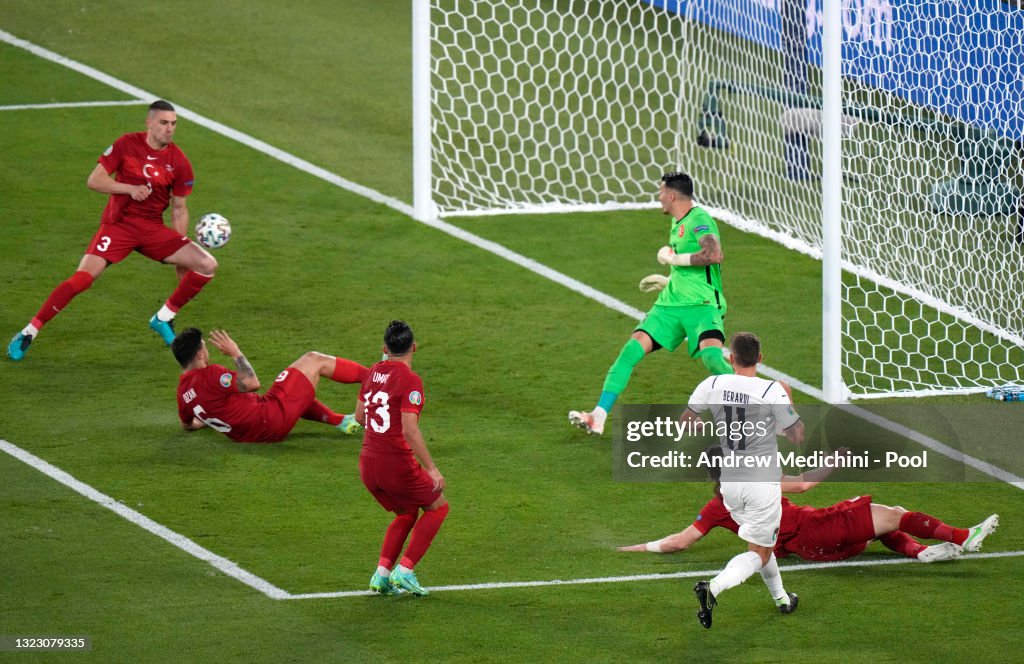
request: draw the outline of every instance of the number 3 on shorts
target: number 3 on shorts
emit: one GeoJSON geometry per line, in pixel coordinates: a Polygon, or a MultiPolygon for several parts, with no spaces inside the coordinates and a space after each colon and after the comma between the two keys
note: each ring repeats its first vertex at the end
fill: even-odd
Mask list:
{"type": "Polygon", "coordinates": [[[101,236],[100,240],[97,244],[96,249],[101,252],[106,251],[109,247],[111,243],[111,238],[108,236],[101,236]]]}

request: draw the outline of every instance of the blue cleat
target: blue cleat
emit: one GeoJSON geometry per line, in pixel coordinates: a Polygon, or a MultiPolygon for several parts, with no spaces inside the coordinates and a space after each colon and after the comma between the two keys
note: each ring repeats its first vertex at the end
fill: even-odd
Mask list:
{"type": "Polygon", "coordinates": [[[358,433],[362,430],[362,426],[357,422],[352,414],[348,414],[343,417],[342,422],[335,427],[347,435],[353,435],[358,433]]]}
{"type": "Polygon", "coordinates": [[[161,321],[155,314],[149,321],[149,327],[158,334],[159,334],[169,347],[176,337],[173,326],[173,321],[161,321]]]}
{"type": "Polygon", "coordinates": [[[375,572],[371,578],[369,589],[373,592],[386,596],[399,594],[401,590],[393,585],[388,577],[382,577],[379,573],[375,572]]]}
{"type": "Polygon", "coordinates": [[[23,359],[34,338],[33,336],[28,336],[19,331],[12,339],[7,348],[7,354],[9,358],[15,361],[19,361],[23,359]]]}
{"type": "Polygon", "coordinates": [[[392,573],[390,579],[393,586],[407,591],[418,596],[424,596],[429,594],[428,590],[420,585],[416,577],[415,572],[411,570],[404,573],[396,568],[392,573]]]}

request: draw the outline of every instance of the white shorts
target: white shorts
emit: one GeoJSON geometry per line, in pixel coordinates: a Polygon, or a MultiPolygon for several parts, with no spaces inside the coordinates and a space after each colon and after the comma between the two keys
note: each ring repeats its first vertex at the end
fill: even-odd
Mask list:
{"type": "Polygon", "coordinates": [[[738,535],[745,541],[764,547],[774,547],[777,540],[782,515],[781,498],[781,488],[779,483],[727,482],[720,484],[723,501],[733,519],[739,526],[738,535]]]}

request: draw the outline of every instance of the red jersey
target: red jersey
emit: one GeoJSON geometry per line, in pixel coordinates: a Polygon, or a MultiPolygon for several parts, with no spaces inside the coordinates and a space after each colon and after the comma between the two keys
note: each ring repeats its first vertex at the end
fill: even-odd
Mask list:
{"type": "Polygon", "coordinates": [[[254,393],[243,393],[238,390],[236,373],[221,365],[213,364],[186,372],[180,376],[177,395],[180,420],[189,424],[194,416],[212,428],[225,434],[233,440],[243,442],[270,441],[263,405],[264,398],[254,393]]]}
{"type": "Polygon", "coordinates": [[[368,456],[405,455],[412,458],[413,453],[404,436],[401,414],[407,412],[420,414],[424,401],[423,384],[419,376],[404,362],[385,360],[372,366],[361,388],[361,396],[365,410],[365,429],[362,454],[368,456]]]}
{"type": "Polygon", "coordinates": [[[192,167],[184,153],[173,142],[160,150],[155,150],[148,145],[145,132],[126,134],[115,141],[97,160],[109,174],[116,171],[116,181],[131,185],[148,185],[153,193],[143,201],[135,201],[129,195],[111,194],[102,216],[102,223],[115,224],[125,218],[163,224],[163,214],[170,203],[170,196],[184,197],[190,194],[193,186],[194,178],[192,167]]]}
{"type": "MultiPolygon", "coordinates": [[[[794,554],[806,560],[825,561],[845,559],[863,551],[864,545],[873,538],[870,514],[871,496],[863,496],[825,508],[819,508],[795,505],[787,497],[782,497],[782,513],[779,532],[774,551],[779,558],[794,554]],[[867,523],[863,524],[865,508],[867,523]]],[[[735,533],[740,529],[730,515],[721,498],[717,495],[703,507],[692,525],[704,535],[715,527],[723,527],[735,533]]]]}
{"type": "MultiPolygon", "coordinates": [[[[704,535],[715,527],[723,527],[735,533],[739,531],[739,526],[732,518],[721,497],[717,495],[703,507],[692,525],[704,535]]],[[[813,512],[815,508],[797,506],[783,496],[782,501],[782,515],[776,547],[777,552],[790,539],[796,534],[802,519],[801,513],[805,510],[813,512]]]]}

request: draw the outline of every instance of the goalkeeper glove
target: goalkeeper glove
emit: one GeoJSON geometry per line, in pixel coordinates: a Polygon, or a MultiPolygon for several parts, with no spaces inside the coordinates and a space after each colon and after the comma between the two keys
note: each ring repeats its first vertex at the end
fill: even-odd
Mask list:
{"type": "Polygon", "coordinates": [[[668,277],[658,274],[652,274],[640,280],[639,287],[642,292],[655,292],[660,291],[665,288],[669,281],[668,277]]]}
{"type": "Polygon", "coordinates": [[[686,266],[691,265],[691,254],[676,254],[670,245],[661,247],[657,255],[658,262],[665,265],[686,266]]]}

